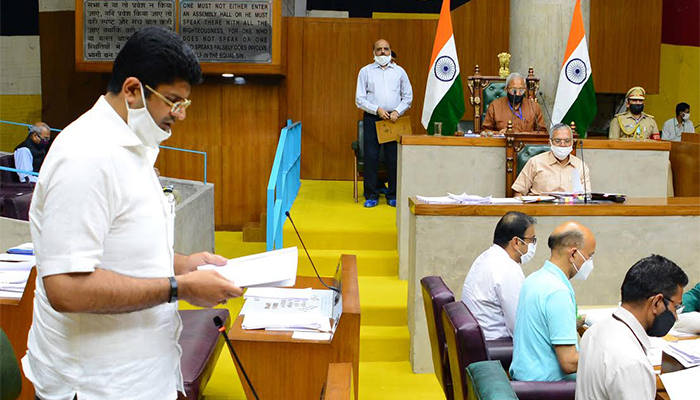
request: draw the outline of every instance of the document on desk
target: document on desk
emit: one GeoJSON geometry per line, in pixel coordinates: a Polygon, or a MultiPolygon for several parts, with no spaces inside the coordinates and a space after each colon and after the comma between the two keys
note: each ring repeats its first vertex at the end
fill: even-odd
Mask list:
{"type": "Polygon", "coordinates": [[[683,340],[676,342],[669,343],[667,347],[664,350],[666,353],[674,358],[686,368],[691,368],[700,366],[700,339],[693,340],[683,340]]]}
{"type": "Polygon", "coordinates": [[[265,287],[256,287],[247,289],[244,295],[244,299],[258,298],[265,299],[286,299],[309,300],[313,294],[313,290],[310,288],[287,288],[265,287]]]}
{"type": "Polygon", "coordinates": [[[228,279],[240,287],[269,286],[291,286],[295,285],[298,260],[298,251],[297,247],[266,252],[229,260],[225,266],[205,265],[197,268],[201,270],[215,270],[228,279]]]}
{"type": "Polygon", "coordinates": [[[335,296],[335,292],[328,290],[312,289],[310,299],[293,299],[285,298],[279,299],[256,297],[247,299],[240,313],[244,318],[242,325],[242,329],[258,329],[299,331],[313,331],[330,332],[334,329],[329,322],[333,316],[333,308],[335,296]]]}
{"type": "Polygon", "coordinates": [[[697,382],[700,381],[700,367],[690,368],[674,372],[661,374],[660,378],[664,385],[665,389],[671,400],[696,400],[698,397],[698,389],[697,382]]]}

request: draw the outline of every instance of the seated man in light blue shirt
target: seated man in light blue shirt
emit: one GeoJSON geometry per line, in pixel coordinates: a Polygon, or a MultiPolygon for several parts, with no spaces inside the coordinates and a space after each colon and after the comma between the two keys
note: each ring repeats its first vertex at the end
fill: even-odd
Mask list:
{"type": "MultiPolygon", "coordinates": [[[[45,123],[39,122],[28,128],[29,132],[27,138],[15,148],[14,154],[15,168],[19,170],[37,172],[39,171],[46,155],[50,139],[50,127],[45,123]]],[[[37,182],[38,176],[23,173],[18,173],[20,182],[37,182]]]]}
{"type": "Polygon", "coordinates": [[[391,62],[391,49],[389,44],[385,39],[380,39],[373,45],[374,61],[363,67],[359,72],[357,81],[355,102],[357,107],[364,111],[363,120],[364,135],[363,139],[364,159],[364,195],[366,199],[364,206],[369,208],[377,206],[379,197],[377,179],[380,151],[383,147],[387,171],[387,178],[389,185],[386,195],[387,202],[391,207],[396,207],[396,181],[397,143],[394,141],[381,144],[378,141],[375,122],[383,120],[395,121],[410,108],[412,101],[412,88],[407,75],[403,68],[396,64],[391,62]]]}
{"type": "Polygon", "coordinates": [[[579,358],[576,314],[577,310],[575,293],[568,279],[578,279],[585,280],[593,269],[593,255],[595,251],[596,243],[593,233],[586,227],[575,222],[568,222],[557,227],[548,239],[548,245],[551,250],[550,258],[543,267],[526,278],[521,289],[517,311],[513,342],[514,348],[510,374],[513,380],[528,381],[558,381],[568,379],[574,380],[579,358]]]}

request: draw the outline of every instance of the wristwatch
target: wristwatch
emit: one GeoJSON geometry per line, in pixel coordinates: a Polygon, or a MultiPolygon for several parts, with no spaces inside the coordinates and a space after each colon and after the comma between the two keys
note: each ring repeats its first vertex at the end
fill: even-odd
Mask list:
{"type": "Polygon", "coordinates": [[[176,278],[172,276],[168,278],[170,283],[170,292],[169,303],[173,303],[178,300],[178,286],[176,278]]]}

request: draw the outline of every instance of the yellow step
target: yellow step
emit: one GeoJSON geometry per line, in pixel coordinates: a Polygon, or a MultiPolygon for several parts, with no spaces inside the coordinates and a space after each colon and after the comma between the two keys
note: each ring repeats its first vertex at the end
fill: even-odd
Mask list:
{"type": "MultiPolygon", "coordinates": [[[[398,252],[394,250],[328,250],[309,250],[309,254],[321,276],[333,276],[339,261],[342,254],[351,254],[356,255],[357,259],[358,276],[392,276],[396,277],[398,272],[398,252]]],[[[303,276],[315,276],[310,262],[303,248],[299,248],[299,261],[297,274],[303,276]]]]}
{"type": "Polygon", "coordinates": [[[362,325],[360,329],[360,361],[381,361],[385,362],[408,361],[409,357],[409,334],[407,326],[366,326],[362,325]]]}
{"type": "Polygon", "coordinates": [[[364,277],[358,277],[360,297],[361,313],[361,325],[366,326],[407,326],[407,281],[399,280],[396,276],[392,277],[364,277]]]}
{"type": "Polygon", "coordinates": [[[405,399],[418,400],[426,400],[445,399],[444,394],[435,374],[413,374],[409,360],[400,362],[360,362],[359,371],[360,380],[359,391],[359,398],[363,400],[401,400],[405,399]]]}

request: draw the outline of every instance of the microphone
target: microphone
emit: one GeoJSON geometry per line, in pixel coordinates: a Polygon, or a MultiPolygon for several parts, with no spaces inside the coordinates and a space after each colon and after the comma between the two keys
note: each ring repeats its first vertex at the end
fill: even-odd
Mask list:
{"type": "Polygon", "coordinates": [[[233,355],[235,360],[242,372],[246,381],[250,388],[256,400],[260,400],[242,365],[225,331],[225,327],[222,320],[219,316],[215,316],[213,320],[219,331],[222,334],[229,349],[233,355]]]}
{"type": "Polygon", "coordinates": [[[323,281],[318,272],[300,235],[290,215],[289,211],[286,211],[285,214],[290,221],[302,245],[311,264],[318,279],[323,286],[340,294],[340,289],[328,285],[323,281]]]}
{"type": "Polygon", "coordinates": [[[579,139],[579,146],[581,150],[580,155],[581,155],[582,165],[583,181],[584,195],[584,204],[587,204],[588,200],[588,194],[586,182],[586,172],[585,174],[586,167],[584,159],[583,142],[583,140],[579,139]]]}
{"type": "Polygon", "coordinates": [[[544,109],[549,119],[551,125],[553,123],[550,112],[549,111],[546,105],[546,100],[542,91],[539,91],[538,93],[542,100],[541,104],[543,109],[544,109]]]}

